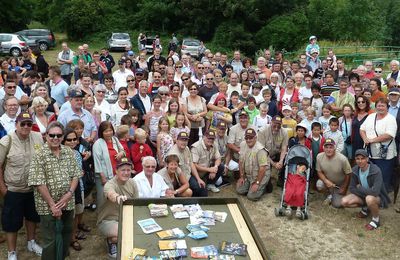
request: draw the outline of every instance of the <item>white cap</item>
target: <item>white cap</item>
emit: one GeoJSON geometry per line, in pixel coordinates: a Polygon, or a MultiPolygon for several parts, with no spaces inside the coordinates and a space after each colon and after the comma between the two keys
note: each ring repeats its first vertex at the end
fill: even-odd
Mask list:
{"type": "Polygon", "coordinates": [[[287,110],[293,111],[292,110],[292,109],[289,105],[285,105],[284,107],[283,105],[282,111],[287,110]]]}
{"type": "Polygon", "coordinates": [[[314,39],[317,39],[317,37],[313,35],[314,36],[310,36],[309,38],[309,42],[310,41],[314,39]]]}

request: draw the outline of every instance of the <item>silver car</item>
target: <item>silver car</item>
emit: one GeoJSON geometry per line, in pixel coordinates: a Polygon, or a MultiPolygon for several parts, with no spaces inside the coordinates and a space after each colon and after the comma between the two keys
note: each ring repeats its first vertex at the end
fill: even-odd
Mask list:
{"type": "Polygon", "coordinates": [[[128,33],[112,33],[112,34],[108,41],[108,47],[110,51],[115,50],[125,50],[126,47],[132,47],[132,45],[130,37],[128,33]]]}
{"type": "Polygon", "coordinates": [[[13,55],[14,56],[20,56],[22,52],[22,48],[28,47],[28,45],[26,39],[22,36],[15,34],[4,33],[0,33],[0,53],[13,55]]]}
{"type": "Polygon", "coordinates": [[[181,47],[181,55],[186,54],[190,54],[190,56],[195,57],[199,57],[200,52],[200,48],[201,44],[199,40],[195,39],[187,38],[188,39],[183,39],[181,47]]]}

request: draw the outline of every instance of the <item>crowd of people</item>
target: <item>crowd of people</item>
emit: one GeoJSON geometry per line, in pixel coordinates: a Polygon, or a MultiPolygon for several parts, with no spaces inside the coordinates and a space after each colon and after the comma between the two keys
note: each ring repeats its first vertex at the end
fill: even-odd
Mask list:
{"type": "MultiPolygon", "coordinates": [[[[321,60],[316,37],[312,36],[305,52],[293,60],[286,60],[282,52],[267,50],[253,61],[236,50],[230,59],[227,53],[205,50],[200,57],[192,57],[188,54],[179,55],[172,47],[164,57],[159,47],[154,45],[154,54],[148,55],[143,47],[137,55],[129,48],[119,57],[113,57],[107,49],[91,52],[87,44],[81,45],[76,53],[64,42],[55,65],[48,66],[41,53],[24,48],[22,58],[1,59],[0,98],[0,191],[5,200],[2,215],[2,229],[6,234],[9,260],[17,259],[17,233],[25,223],[28,249],[45,259],[65,259],[70,249],[83,250],[79,240],[84,239],[92,228],[84,223],[85,200],[93,200],[98,210],[98,230],[106,238],[108,255],[115,258],[117,251],[118,227],[118,204],[130,198],[193,197],[207,197],[209,192],[218,193],[222,187],[234,183],[237,193],[255,202],[274,188],[275,180],[278,186],[284,186],[285,156],[290,148],[296,145],[306,146],[312,154],[310,189],[326,193],[325,203],[337,207],[361,207],[358,217],[372,217],[366,227],[369,231],[380,227],[379,208],[387,206],[390,200],[387,194],[393,191],[400,136],[398,126],[400,89],[399,60],[390,61],[390,73],[384,77],[382,68],[369,61],[355,68],[345,67],[344,60],[336,58],[333,49],[321,60]],[[40,221],[41,247],[36,241],[36,226],[40,221]]],[[[292,214],[289,206],[286,214],[292,214]]]]}

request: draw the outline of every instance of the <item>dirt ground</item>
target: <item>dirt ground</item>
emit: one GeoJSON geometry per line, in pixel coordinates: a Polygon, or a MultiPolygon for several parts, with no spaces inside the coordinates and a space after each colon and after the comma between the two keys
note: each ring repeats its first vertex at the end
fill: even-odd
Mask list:
{"type": "MultiPolygon", "coordinates": [[[[273,193],[264,195],[260,201],[252,202],[242,197],[243,202],[264,244],[272,259],[400,259],[399,241],[400,237],[400,214],[395,212],[393,204],[387,209],[383,210],[381,216],[382,227],[375,231],[365,231],[364,226],[369,220],[356,219],[355,214],[359,209],[335,209],[329,206],[322,205],[323,198],[322,194],[310,194],[310,220],[301,221],[295,218],[289,220],[285,217],[275,217],[274,208],[278,206],[280,200],[281,192],[279,188],[274,187],[273,193]]],[[[106,259],[105,240],[97,234],[95,225],[96,219],[96,212],[87,211],[84,218],[86,223],[90,225],[93,229],[89,234],[87,239],[80,243],[84,249],[78,253],[71,248],[71,255],[69,259],[106,259]]],[[[40,259],[26,250],[25,231],[21,230],[18,237],[18,258],[23,260],[28,259],[40,259]]],[[[210,196],[224,196],[229,197],[236,196],[233,184],[222,189],[221,193],[210,196]]],[[[0,259],[6,259],[7,253],[6,244],[2,243],[0,247],[0,259]]]]}

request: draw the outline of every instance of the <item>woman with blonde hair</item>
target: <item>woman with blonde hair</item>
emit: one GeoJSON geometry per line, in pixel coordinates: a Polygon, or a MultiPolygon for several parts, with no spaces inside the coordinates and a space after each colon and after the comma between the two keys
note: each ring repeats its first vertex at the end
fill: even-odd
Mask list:
{"type": "Polygon", "coordinates": [[[50,97],[48,89],[45,83],[39,83],[33,91],[32,94],[32,98],[39,96],[46,100],[48,104],[47,109],[45,109],[49,112],[56,113],[54,114],[59,115],[59,107],[56,102],[56,100],[50,97]]]}
{"type": "Polygon", "coordinates": [[[32,130],[35,131],[40,132],[43,136],[46,132],[46,130],[49,123],[56,120],[56,117],[54,113],[47,111],[48,104],[49,104],[44,98],[40,96],[37,96],[33,98],[32,103],[30,109],[33,111],[32,116],[34,123],[32,130]]]}

